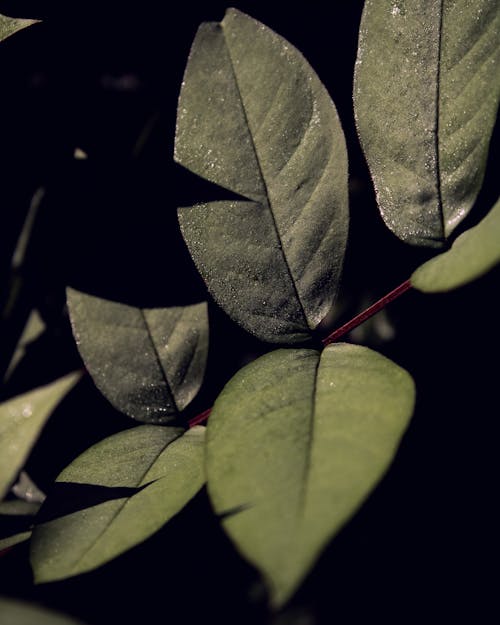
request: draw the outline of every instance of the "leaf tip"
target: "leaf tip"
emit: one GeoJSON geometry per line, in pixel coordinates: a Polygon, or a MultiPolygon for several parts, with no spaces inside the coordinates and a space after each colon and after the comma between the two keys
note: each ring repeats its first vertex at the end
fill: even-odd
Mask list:
{"type": "Polygon", "coordinates": [[[2,41],[13,35],[19,31],[31,26],[42,21],[38,19],[24,18],[14,18],[0,14],[0,41],[2,41]]]}

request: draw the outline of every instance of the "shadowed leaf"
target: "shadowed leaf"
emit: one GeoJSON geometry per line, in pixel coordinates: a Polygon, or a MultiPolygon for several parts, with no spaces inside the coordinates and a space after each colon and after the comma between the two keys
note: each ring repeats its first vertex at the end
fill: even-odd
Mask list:
{"type": "Polygon", "coordinates": [[[5,537],[0,537],[0,551],[8,549],[21,543],[25,542],[31,538],[31,529],[24,531],[20,532],[6,535],[5,537]]]}
{"type": "Polygon", "coordinates": [[[239,371],[227,385],[215,403],[207,427],[207,468],[208,490],[216,513],[223,515],[223,526],[241,551],[265,576],[275,605],[282,605],[296,589],[330,539],[354,513],[388,468],[412,413],[414,398],[413,382],[407,373],[391,361],[367,348],[345,344],[334,344],[320,352],[305,349],[279,350],[266,355],[239,371]]]}
{"type": "Polygon", "coordinates": [[[30,344],[40,337],[45,330],[45,325],[37,310],[33,309],[29,316],[22,334],[17,345],[8,368],[5,375],[5,382],[9,379],[15,369],[25,356],[30,344]]]}
{"type": "Polygon", "coordinates": [[[95,569],[148,538],[184,507],[204,484],[203,455],[204,427],[198,426],[186,432],[180,428],[143,425],[112,436],[91,447],[66,468],[57,479],[56,490],[49,494],[40,514],[42,522],[35,527],[32,539],[31,561],[36,582],[46,582],[62,579],[95,569]],[[89,506],[82,509],[79,497],[83,491],[89,506]]]}
{"type": "Polygon", "coordinates": [[[4,402],[0,406],[0,500],[5,496],[24,464],[43,427],[57,405],[81,377],[81,372],[74,372],[52,383],[4,402]]]}
{"type": "Polygon", "coordinates": [[[34,503],[18,500],[8,500],[0,503],[0,551],[6,549],[29,539],[35,516],[40,508],[41,503],[34,503]]]}
{"type": "Polygon", "coordinates": [[[73,618],[33,604],[0,597],[0,622],[4,625],[43,625],[85,625],[80,621],[73,619],[73,618]]]}
{"type": "Polygon", "coordinates": [[[345,248],[348,225],[347,198],[347,157],[344,137],[334,105],[311,67],[293,46],[265,26],[237,10],[229,9],[221,23],[201,24],[192,46],[179,99],[175,146],[175,160],[198,175],[241,196],[241,201],[216,201],[180,208],[178,212],[181,229],[195,263],[215,299],[235,321],[263,340],[274,342],[293,342],[306,340],[330,309],[337,290],[345,248]]]}
{"type": "Polygon", "coordinates": [[[40,490],[36,484],[25,471],[21,471],[16,482],[13,485],[11,489],[12,493],[18,498],[30,503],[30,502],[41,504],[45,499],[45,493],[40,490]]]}
{"type": "Polygon", "coordinates": [[[198,392],[203,380],[208,350],[208,319],[206,303],[182,307],[154,308],[139,308],[93,296],[71,289],[67,289],[67,299],[73,330],[80,353],[87,368],[98,388],[117,409],[138,420],[159,423],[171,421],[188,405],[198,392]]]}

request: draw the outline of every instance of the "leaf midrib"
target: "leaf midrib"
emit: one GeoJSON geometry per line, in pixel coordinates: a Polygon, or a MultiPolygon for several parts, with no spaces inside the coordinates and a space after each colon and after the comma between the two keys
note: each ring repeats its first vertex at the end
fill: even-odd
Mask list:
{"type": "Polygon", "coordinates": [[[312,397],[311,401],[312,407],[310,412],[308,424],[307,439],[306,454],[303,472],[303,478],[301,481],[301,488],[299,498],[298,524],[297,522],[296,532],[300,533],[300,527],[304,518],[305,511],[308,493],[308,485],[312,463],[312,450],[314,439],[316,412],[316,401],[318,376],[321,359],[321,354],[318,354],[313,374],[312,397]]]}
{"type": "MultiPolygon", "coordinates": [[[[78,571],[78,567],[84,558],[91,552],[106,533],[128,503],[135,495],[130,496],[132,497],[125,497],[104,527],[95,538],[88,547],[71,566],[70,570],[74,573],[78,571]]],[[[154,465],[169,446],[178,440],[182,436],[181,432],[180,435],[164,444],[153,460],[142,474],[137,483],[136,488],[140,487],[143,481],[154,465]]],[[[155,479],[150,484],[157,482],[160,478],[155,479]]],[[[150,486],[147,483],[145,487],[150,486]]]]}
{"type": "Polygon", "coordinates": [[[257,148],[249,121],[236,71],[229,44],[225,34],[224,24],[221,22],[221,29],[228,54],[230,65],[237,91],[246,125],[249,131],[250,142],[253,150],[258,168],[259,176],[261,180],[268,210],[270,212],[273,225],[278,241],[278,245],[296,298],[298,302],[303,321],[305,327],[309,328],[308,319],[295,281],[284,249],[281,236],[271,203],[268,187],[263,171],[257,148]]]}
{"type": "MultiPolygon", "coordinates": [[[[170,396],[172,400],[173,406],[178,414],[179,410],[176,400],[170,384],[167,377],[158,351],[150,329],[150,327],[144,311],[141,307],[140,310],[140,314],[150,342],[153,350],[153,353],[160,371],[163,380],[166,387],[167,392],[170,396]]],[[[172,328],[172,330],[170,334],[174,333],[172,328]]]]}
{"type": "Polygon", "coordinates": [[[442,239],[446,239],[446,227],[442,194],[441,175],[441,170],[440,135],[440,122],[441,74],[442,56],[443,22],[444,0],[440,0],[439,14],[438,37],[438,59],[436,81],[436,114],[435,139],[436,165],[436,183],[441,229],[441,235],[442,239]]]}

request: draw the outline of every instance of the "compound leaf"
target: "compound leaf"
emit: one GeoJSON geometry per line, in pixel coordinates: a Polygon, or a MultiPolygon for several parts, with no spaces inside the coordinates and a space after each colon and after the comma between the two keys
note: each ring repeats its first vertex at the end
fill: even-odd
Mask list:
{"type": "Polygon", "coordinates": [[[500,4],[494,0],[366,0],[360,30],[354,92],[356,117],[359,134],[375,185],[379,207],[386,225],[400,238],[412,244],[441,246],[470,210],[482,185],[490,139],[495,122],[500,94],[500,39],[500,4]]]}
{"type": "Polygon", "coordinates": [[[289,598],[311,567],[325,545],[359,507],[389,466],[412,413],[415,387],[408,373],[391,361],[367,348],[345,344],[333,344],[321,352],[304,349],[278,350],[262,357],[238,372],[226,386],[215,403],[207,427],[207,471],[208,489],[215,511],[222,516],[224,527],[239,549],[264,575],[270,588],[273,603],[278,606],[289,598]]]}
{"type": "Polygon", "coordinates": [[[204,484],[203,449],[205,428],[199,425],[187,431],[180,428],[143,425],[114,435],[88,449],[64,470],[57,479],[53,493],[49,495],[40,512],[41,517],[50,519],[35,526],[31,544],[31,560],[36,582],[45,582],[67,578],[96,568],[148,538],[183,508],[204,484]],[[82,507],[83,493],[87,502],[94,499],[94,505],[82,507]]]}
{"type": "Polygon", "coordinates": [[[98,388],[117,409],[136,419],[148,422],[163,423],[174,420],[196,395],[203,381],[208,350],[208,316],[206,302],[183,307],[153,308],[140,308],[104,299],[72,289],[67,289],[67,299],[73,331],[80,353],[87,368],[98,388]]]}
{"type": "Polygon", "coordinates": [[[43,427],[57,405],[81,377],[81,372],[74,372],[52,383],[8,400],[0,404],[0,501],[6,495],[24,464],[43,427]]]}
{"type": "Polygon", "coordinates": [[[454,242],[451,249],[429,260],[416,270],[411,277],[412,286],[422,291],[430,293],[448,291],[464,285],[482,276],[500,262],[500,198],[485,218],[477,225],[461,234],[454,242]]]}
{"type": "Polygon", "coordinates": [[[313,70],[297,50],[273,31],[241,12],[230,8],[221,23],[205,23],[200,26],[192,46],[179,99],[175,146],[175,160],[196,174],[242,197],[233,201],[217,201],[180,208],[178,212],[181,229],[194,261],[214,298],[234,320],[261,339],[272,342],[304,341],[329,311],[337,290],[345,248],[348,224],[347,199],[347,157],[344,137],[334,104],[313,70]]]}

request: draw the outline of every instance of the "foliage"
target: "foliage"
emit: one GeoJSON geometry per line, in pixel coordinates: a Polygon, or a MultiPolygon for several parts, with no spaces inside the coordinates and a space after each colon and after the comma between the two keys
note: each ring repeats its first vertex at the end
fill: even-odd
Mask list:
{"type": "MultiPolygon", "coordinates": [[[[348,159],[355,146],[322,78],[291,43],[257,20],[236,9],[228,9],[221,22],[203,22],[194,37],[180,89],[170,167],[176,167],[169,194],[170,212],[160,227],[146,210],[120,211],[120,199],[107,192],[96,210],[86,207],[83,227],[77,190],[69,184],[75,218],[52,213],[49,182],[44,180],[4,238],[12,259],[2,289],[0,441],[0,544],[10,558],[27,549],[37,595],[51,584],[83,584],[130,556],[145,553],[156,537],[182,521],[207,497],[201,524],[214,523],[230,541],[234,569],[247,563],[264,596],[244,599],[259,606],[267,623],[300,622],[293,612],[294,602],[365,508],[378,497],[405,440],[415,408],[415,386],[422,406],[430,406],[417,362],[438,346],[405,343],[405,329],[415,324],[408,308],[393,322],[385,311],[346,335],[346,342],[330,342],[329,334],[384,283],[371,284],[370,253],[376,258],[386,244],[398,253],[389,261],[412,275],[406,287],[427,293],[474,289],[499,262],[499,193],[481,196],[500,96],[499,4],[489,0],[413,2],[366,0],[361,18],[354,81],[354,112],[360,143],[373,181],[383,228],[367,213],[348,212],[348,159]],[[140,268],[144,249],[155,257],[158,270],[135,281],[130,267],[140,268]],[[66,227],[66,242],[51,262],[53,224],[66,227]],[[124,254],[109,242],[129,218],[124,254]],[[351,257],[357,252],[365,273],[353,276],[351,257]],[[58,419],[68,422],[66,434],[73,444],[60,437],[58,419]],[[359,231],[368,232],[360,246],[350,242],[359,231]],[[101,231],[103,254],[91,233],[101,231]],[[99,211],[109,203],[109,224],[99,211]]],[[[169,139],[155,112],[132,145],[126,172],[143,169],[137,196],[148,199],[148,148],[158,140],[163,154],[169,139]]],[[[23,35],[10,36],[39,20],[0,17],[1,57],[51,22],[49,17],[23,35]]],[[[66,622],[65,618],[1,598],[0,615],[7,623],[66,622]]],[[[190,540],[203,529],[198,525],[183,543],[170,540],[163,561],[166,570],[175,549],[188,553],[190,540]]],[[[84,168],[96,157],[72,143],[73,154],[84,168]]],[[[432,314],[440,299],[413,293],[432,314]]],[[[144,564],[137,577],[157,576],[144,564]]],[[[395,297],[385,296],[377,310],[395,297]]]]}

